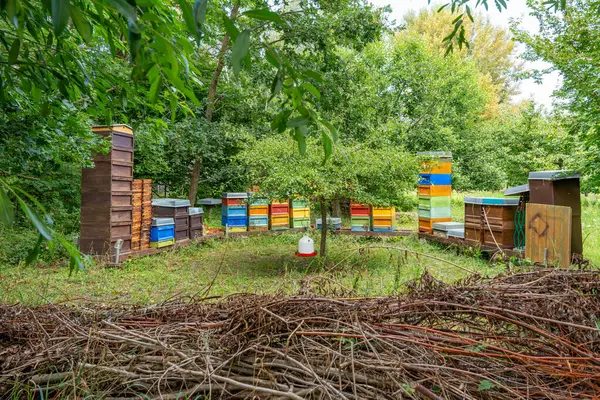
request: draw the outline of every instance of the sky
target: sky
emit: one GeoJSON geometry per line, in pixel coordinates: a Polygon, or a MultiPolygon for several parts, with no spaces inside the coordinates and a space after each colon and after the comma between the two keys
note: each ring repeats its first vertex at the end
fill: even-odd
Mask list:
{"type": "MultiPolygon", "coordinates": [[[[494,24],[508,29],[509,25],[511,19],[521,19],[521,27],[526,29],[530,32],[537,33],[538,29],[538,25],[536,19],[528,15],[528,9],[526,5],[526,0],[511,0],[508,4],[508,8],[500,13],[494,6],[490,6],[487,12],[484,7],[480,7],[481,11],[488,15],[490,19],[494,24]]],[[[532,79],[521,81],[519,86],[520,94],[514,97],[515,102],[527,99],[534,99],[537,103],[542,104],[551,110],[552,105],[552,100],[551,96],[554,90],[560,86],[560,76],[556,71],[545,76],[542,84],[538,84],[532,79]]],[[[393,11],[389,20],[396,20],[399,24],[407,12],[414,11],[429,7],[428,0],[370,0],[370,2],[377,6],[391,5],[393,11]]],[[[551,66],[544,62],[525,62],[524,69],[543,69],[551,66]]],[[[521,44],[516,45],[518,55],[525,49],[521,44]]],[[[446,4],[443,2],[434,0],[431,4],[446,4]]]]}

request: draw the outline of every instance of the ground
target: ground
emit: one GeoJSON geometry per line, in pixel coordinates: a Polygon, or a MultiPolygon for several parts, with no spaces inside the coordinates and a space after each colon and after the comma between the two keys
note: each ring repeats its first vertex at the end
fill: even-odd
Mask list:
{"type": "MultiPolygon", "coordinates": [[[[414,237],[373,239],[345,236],[331,236],[329,243],[329,257],[326,265],[322,265],[319,258],[303,259],[294,256],[300,233],[285,233],[280,235],[212,241],[126,262],[121,268],[107,268],[97,265],[70,276],[64,266],[41,267],[9,266],[0,267],[0,303],[44,304],[51,302],[71,302],[83,299],[106,303],[126,303],[145,304],[161,302],[179,296],[212,296],[239,293],[275,293],[294,294],[326,290],[330,293],[364,296],[394,294],[407,281],[418,277],[425,269],[436,277],[449,282],[468,276],[468,270],[491,276],[507,270],[505,263],[492,263],[482,258],[474,251],[457,254],[456,249],[425,242],[414,237]]],[[[596,267],[600,264],[600,203],[597,198],[583,198],[584,253],[596,267]]],[[[398,226],[411,230],[416,226],[415,213],[406,213],[399,217],[398,226]]],[[[463,220],[462,195],[453,197],[453,214],[455,220],[463,220]]],[[[312,232],[317,244],[319,232],[312,232]]]]}

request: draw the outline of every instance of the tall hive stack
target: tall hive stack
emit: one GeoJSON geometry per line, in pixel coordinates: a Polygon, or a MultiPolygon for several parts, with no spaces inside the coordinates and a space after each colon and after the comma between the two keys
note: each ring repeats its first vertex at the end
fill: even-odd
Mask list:
{"type": "Polygon", "coordinates": [[[115,243],[121,238],[122,242],[120,253],[125,259],[132,248],[132,194],[133,160],[134,142],[133,131],[128,125],[113,125],[111,126],[97,126],[92,128],[93,132],[108,139],[111,144],[111,150],[107,155],[97,154],[94,158],[95,167],[91,168],[83,168],[82,175],[81,231],[80,246],[81,251],[87,254],[106,254],[115,255],[115,243]]]}
{"type": "Polygon", "coordinates": [[[190,206],[189,211],[189,239],[195,239],[203,236],[204,231],[203,228],[203,208],[199,207],[191,208],[190,206]]]}
{"type": "Polygon", "coordinates": [[[464,201],[465,205],[465,242],[472,245],[484,245],[492,247],[499,247],[503,249],[510,249],[514,248],[514,239],[515,225],[514,218],[520,199],[496,198],[465,197],[464,201]]]}
{"type": "Polygon", "coordinates": [[[148,179],[142,179],[141,218],[141,228],[140,249],[146,249],[150,247],[150,236],[152,221],[152,180],[148,179]]]}
{"type": "Polygon", "coordinates": [[[269,207],[270,221],[270,230],[286,230],[290,228],[290,207],[288,202],[272,202],[269,207]]]}
{"type": "Polygon", "coordinates": [[[395,207],[372,207],[372,221],[373,231],[378,232],[391,232],[395,230],[395,207]]]}
{"type": "Polygon", "coordinates": [[[258,197],[253,193],[249,193],[249,210],[248,231],[265,231],[269,229],[269,203],[267,199],[258,197]]]}
{"type": "Polygon", "coordinates": [[[223,227],[228,227],[228,232],[243,232],[247,231],[248,225],[248,209],[247,204],[248,194],[245,192],[241,192],[237,193],[223,193],[222,200],[222,223],[223,227]]]}
{"type": "Polygon", "coordinates": [[[350,206],[351,224],[351,231],[370,231],[370,217],[371,213],[370,206],[351,202],[350,206]]]}
{"type": "Polygon", "coordinates": [[[142,223],[142,207],[143,185],[143,181],[138,179],[139,180],[133,180],[132,185],[132,216],[132,240],[131,245],[132,251],[136,251],[141,249],[142,223]]]}
{"type": "Polygon", "coordinates": [[[174,199],[167,198],[163,199],[152,199],[152,213],[154,217],[163,218],[174,218],[174,223],[175,233],[174,237],[176,241],[188,239],[189,231],[189,212],[190,204],[189,200],[183,199],[174,199]]]}
{"type": "Polygon", "coordinates": [[[451,185],[452,169],[452,154],[443,152],[419,152],[417,156],[429,158],[428,160],[419,162],[419,184],[418,188],[419,202],[418,208],[419,222],[419,231],[433,234],[433,223],[446,222],[451,222],[451,197],[452,189],[451,185]]]}
{"type": "Polygon", "coordinates": [[[307,199],[303,198],[291,198],[290,201],[290,218],[291,228],[301,228],[310,227],[310,212],[309,203],[307,199]]]}

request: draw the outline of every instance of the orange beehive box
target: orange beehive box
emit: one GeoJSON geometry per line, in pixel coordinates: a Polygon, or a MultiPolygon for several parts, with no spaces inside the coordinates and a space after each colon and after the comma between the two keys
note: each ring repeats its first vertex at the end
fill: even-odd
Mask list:
{"type": "Polygon", "coordinates": [[[418,196],[431,196],[433,197],[438,196],[451,196],[452,192],[452,185],[418,185],[418,196]]]}
{"type": "Polygon", "coordinates": [[[432,174],[452,174],[452,163],[448,161],[443,161],[439,162],[433,161],[424,161],[419,163],[419,173],[432,174]]]}
{"type": "Polygon", "coordinates": [[[419,218],[419,231],[422,232],[432,233],[433,231],[433,225],[434,223],[443,222],[450,222],[453,220],[450,218],[430,218],[432,219],[424,218],[419,218]]]}

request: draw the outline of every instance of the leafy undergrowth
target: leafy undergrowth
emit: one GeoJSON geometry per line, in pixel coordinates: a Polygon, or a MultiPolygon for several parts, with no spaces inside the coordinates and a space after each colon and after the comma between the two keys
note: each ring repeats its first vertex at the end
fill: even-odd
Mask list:
{"type": "MultiPolygon", "coordinates": [[[[286,234],[241,238],[195,244],[157,255],[130,260],[120,268],[104,268],[98,265],[92,267],[85,273],[78,273],[69,277],[66,268],[5,267],[0,274],[0,302],[9,303],[19,302],[30,305],[87,300],[91,301],[145,304],[161,302],[176,296],[230,295],[235,293],[278,294],[302,294],[307,286],[322,287],[324,292],[350,289],[361,295],[382,295],[396,293],[406,281],[419,277],[426,269],[435,277],[447,282],[453,282],[468,275],[467,269],[486,275],[493,275],[506,268],[501,265],[491,265],[481,258],[458,255],[455,249],[447,249],[412,237],[379,239],[369,239],[346,236],[330,236],[328,261],[324,266],[319,258],[305,259],[296,257],[294,253],[301,234],[286,234]],[[433,258],[381,246],[403,248],[437,258],[433,258]]],[[[312,235],[318,244],[318,232],[312,235]]]]}

